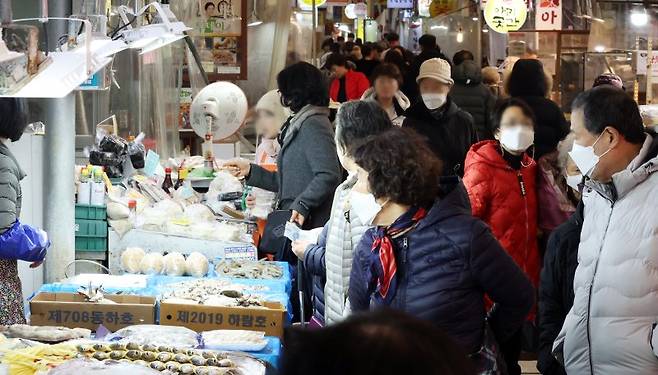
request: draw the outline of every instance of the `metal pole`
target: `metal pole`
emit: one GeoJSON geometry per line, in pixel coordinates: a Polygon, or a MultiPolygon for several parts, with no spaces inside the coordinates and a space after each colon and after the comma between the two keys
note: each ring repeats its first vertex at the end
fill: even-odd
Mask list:
{"type": "Polygon", "coordinates": [[[0,0],[0,25],[3,24],[10,24],[12,21],[13,17],[11,0],[0,0]]]}
{"type": "Polygon", "coordinates": [[[312,0],[312,32],[311,34],[312,38],[311,49],[311,63],[316,67],[318,63],[317,58],[317,45],[316,39],[317,39],[316,35],[317,25],[317,11],[316,0],[312,0]]]}
{"type": "Polygon", "coordinates": [[[49,236],[52,244],[45,262],[45,277],[47,284],[63,279],[66,266],[75,260],[75,204],[74,200],[75,140],[75,98],[73,92],[62,99],[43,99],[46,124],[45,146],[44,195],[45,208],[44,215],[44,227],[49,236]]]}

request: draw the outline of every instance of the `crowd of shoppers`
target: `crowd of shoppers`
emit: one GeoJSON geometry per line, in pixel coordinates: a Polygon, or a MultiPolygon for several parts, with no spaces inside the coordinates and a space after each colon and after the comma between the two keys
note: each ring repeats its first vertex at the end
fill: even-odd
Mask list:
{"type": "MultiPolygon", "coordinates": [[[[290,220],[307,229],[324,227],[316,242],[295,241],[274,258],[302,262],[310,282],[307,294],[312,303],[312,327],[329,327],[315,331],[288,331],[282,373],[343,373],[433,373],[521,374],[519,363],[522,350],[538,352],[538,368],[542,374],[649,374],[658,373],[657,305],[653,299],[658,282],[654,268],[657,225],[651,220],[656,209],[650,198],[657,188],[658,140],[644,129],[637,105],[625,92],[620,78],[608,72],[595,80],[596,87],[581,94],[572,105],[571,130],[560,108],[549,99],[551,81],[537,57],[509,59],[503,75],[493,67],[480,68],[469,51],[460,51],[450,60],[442,56],[434,38],[422,37],[423,52],[413,60],[394,34],[386,51],[376,44],[327,43],[325,69],[333,73],[331,85],[323,87],[320,70],[302,62],[279,74],[280,101],[292,114],[279,131],[278,174],[240,160],[228,162],[250,184],[278,192],[277,208],[290,210],[290,220]],[[353,355],[361,347],[369,348],[369,356],[391,358],[389,367],[353,355]],[[328,120],[328,97],[342,103],[336,115],[334,132],[328,120]],[[418,361],[420,367],[396,371],[401,353],[418,361]],[[417,99],[404,93],[410,82],[417,90],[417,99]],[[351,359],[338,362],[325,359],[332,355],[351,359]],[[414,339],[400,337],[400,328],[414,339]]],[[[259,116],[272,116],[259,103],[259,116]]],[[[272,130],[262,133],[272,139],[272,130]]]]}

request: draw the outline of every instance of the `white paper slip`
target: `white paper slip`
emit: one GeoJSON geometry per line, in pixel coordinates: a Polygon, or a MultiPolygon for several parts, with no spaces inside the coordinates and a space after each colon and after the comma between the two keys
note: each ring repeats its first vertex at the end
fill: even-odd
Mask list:
{"type": "Polygon", "coordinates": [[[311,230],[303,230],[293,223],[287,222],[285,228],[284,236],[294,242],[298,240],[307,242],[312,243],[317,243],[320,235],[324,227],[315,228],[311,230]]]}
{"type": "Polygon", "coordinates": [[[296,224],[291,222],[287,222],[285,226],[284,236],[292,241],[296,241],[300,238],[301,232],[302,230],[296,224]]]}

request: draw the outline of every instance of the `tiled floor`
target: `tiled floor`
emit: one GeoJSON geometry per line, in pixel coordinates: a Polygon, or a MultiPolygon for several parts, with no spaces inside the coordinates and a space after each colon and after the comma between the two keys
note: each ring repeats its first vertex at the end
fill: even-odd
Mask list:
{"type": "Polygon", "coordinates": [[[539,374],[539,372],[536,367],[536,361],[522,361],[520,362],[522,369],[522,373],[525,375],[534,375],[539,374]]]}

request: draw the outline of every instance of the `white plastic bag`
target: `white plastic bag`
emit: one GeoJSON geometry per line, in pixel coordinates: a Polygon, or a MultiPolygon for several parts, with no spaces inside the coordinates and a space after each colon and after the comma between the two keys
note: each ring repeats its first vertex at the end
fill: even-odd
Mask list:
{"type": "Polygon", "coordinates": [[[198,344],[197,333],[184,327],[156,325],[134,325],[123,328],[105,338],[106,341],[122,340],[128,342],[133,342],[142,345],[171,346],[185,348],[195,348],[198,344]]]}
{"type": "Polygon", "coordinates": [[[210,209],[210,208],[203,204],[193,204],[186,207],[184,213],[184,217],[193,222],[206,221],[214,221],[215,217],[214,213],[210,209]]]}
{"type": "Polygon", "coordinates": [[[151,275],[151,274],[155,275],[162,274],[164,265],[163,255],[158,253],[147,253],[142,259],[140,263],[140,271],[144,274],[151,275]]]}
{"type": "Polygon", "coordinates": [[[216,350],[239,351],[252,351],[254,352],[263,350],[267,345],[267,341],[265,338],[265,332],[238,330],[216,330],[210,331],[202,332],[202,340],[206,349],[216,350]]]}
{"type": "Polygon", "coordinates": [[[201,277],[205,276],[208,272],[209,264],[208,260],[206,256],[198,252],[194,252],[189,255],[185,261],[186,274],[192,276],[197,277],[201,277]]]}
{"type": "Polygon", "coordinates": [[[123,270],[128,273],[140,273],[141,269],[141,263],[146,254],[142,248],[136,247],[128,247],[121,255],[121,265],[123,270]]]}
{"type": "Polygon", "coordinates": [[[181,253],[176,252],[172,252],[163,257],[164,265],[164,273],[169,276],[181,276],[185,274],[186,268],[186,263],[185,259],[181,253]]]}

